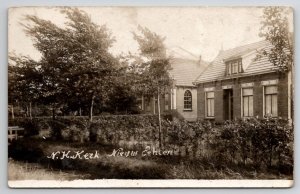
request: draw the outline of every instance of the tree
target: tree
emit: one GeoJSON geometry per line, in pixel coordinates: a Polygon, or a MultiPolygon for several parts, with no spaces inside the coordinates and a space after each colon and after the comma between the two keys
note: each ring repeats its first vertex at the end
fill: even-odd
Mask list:
{"type": "Polygon", "coordinates": [[[293,31],[289,31],[289,22],[288,15],[292,12],[291,8],[281,7],[266,7],[263,12],[263,20],[261,23],[261,27],[259,35],[269,42],[273,46],[269,50],[265,49],[259,52],[258,57],[262,56],[267,56],[269,60],[276,68],[280,73],[290,75],[290,79],[292,80],[291,86],[287,86],[291,88],[290,100],[291,104],[292,119],[293,117],[293,112],[294,112],[293,108],[294,84],[293,85],[294,77],[293,79],[294,73],[294,35],[293,31]]]}
{"type": "Polygon", "coordinates": [[[170,60],[166,54],[166,48],[164,44],[165,39],[153,32],[146,28],[139,26],[138,29],[141,34],[133,33],[134,39],[138,42],[139,46],[140,53],[142,57],[137,60],[139,65],[133,68],[137,73],[137,79],[136,83],[137,89],[144,95],[148,95],[152,96],[153,94],[157,96],[159,128],[159,146],[162,147],[162,141],[161,132],[162,134],[161,125],[160,98],[160,95],[164,94],[170,87],[172,83],[172,80],[169,75],[169,70],[171,69],[170,60]]]}
{"type": "Polygon", "coordinates": [[[271,63],[273,63],[275,67],[277,67],[278,71],[282,72],[286,72],[292,70],[294,63],[293,61],[294,57],[294,51],[293,32],[290,32],[289,29],[288,12],[292,10],[283,7],[266,7],[263,12],[263,21],[260,23],[262,24],[259,35],[269,42],[270,42],[273,47],[269,50],[262,50],[262,54],[268,57],[271,63]]]}
{"type": "Polygon", "coordinates": [[[37,69],[37,63],[29,57],[19,57],[12,53],[11,53],[9,57],[8,76],[8,83],[9,103],[11,106],[12,118],[14,118],[14,104],[17,103],[26,106],[26,112],[28,117],[32,118],[32,103],[37,101],[40,94],[39,87],[38,83],[42,81],[39,73],[39,69],[37,69]]]}
{"type": "Polygon", "coordinates": [[[96,100],[98,100],[99,104],[104,103],[111,91],[111,84],[115,81],[118,69],[118,61],[107,51],[113,44],[114,40],[105,25],[100,26],[92,22],[88,14],[76,8],[65,8],[60,12],[66,16],[65,27],[60,27],[50,21],[42,19],[32,15],[26,15],[27,23],[23,24],[26,34],[32,38],[35,47],[42,55],[40,60],[33,63],[39,71],[41,79],[36,85],[40,93],[39,98],[42,103],[51,105],[53,108],[53,118],[55,113],[55,109],[61,106],[71,106],[78,105],[80,109],[82,105],[88,103],[89,105],[89,116],[91,121],[93,116],[93,108],[96,100]]]}
{"type": "Polygon", "coordinates": [[[74,90],[76,91],[75,95],[84,99],[89,99],[90,103],[90,118],[92,121],[93,111],[93,107],[96,99],[100,102],[99,106],[108,100],[109,95],[112,93],[112,87],[117,78],[118,70],[118,61],[107,51],[113,44],[114,40],[105,25],[99,26],[93,23],[87,14],[77,9],[65,9],[63,11],[71,21],[67,23],[69,27],[68,31],[70,32],[74,44],[71,46],[76,49],[72,52],[72,58],[77,59],[76,61],[78,68],[72,68],[72,76],[76,75],[74,82],[74,90]]]}

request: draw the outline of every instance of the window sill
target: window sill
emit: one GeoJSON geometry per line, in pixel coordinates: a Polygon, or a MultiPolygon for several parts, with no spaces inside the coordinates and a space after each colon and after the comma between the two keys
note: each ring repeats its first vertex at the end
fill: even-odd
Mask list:
{"type": "Polygon", "coordinates": [[[205,117],[205,119],[215,119],[215,117],[205,117]]]}
{"type": "Polygon", "coordinates": [[[192,112],[194,110],[190,109],[183,109],[184,112],[192,112]]]}
{"type": "Polygon", "coordinates": [[[266,115],[262,118],[275,118],[275,119],[280,117],[278,116],[268,116],[266,115]]]}

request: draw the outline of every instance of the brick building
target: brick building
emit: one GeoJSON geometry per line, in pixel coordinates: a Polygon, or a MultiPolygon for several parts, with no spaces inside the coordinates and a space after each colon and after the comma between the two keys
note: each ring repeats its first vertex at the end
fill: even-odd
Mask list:
{"type": "MultiPolygon", "coordinates": [[[[166,92],[165,95],[160,97],[161,111],[163,113],[171,110],[176,111],[183,118],[190,121],[195,121],[197,118],[197,87],[192,83],[195,79],[206,67],[209,64],[200,60],[195,60],[183,58],[174,58],[170,60],[172,68],[169,73],[173,81],[173,85],[170,91],[166,92]]],[[[157,101],[157,97],[140,97],[140,108],[146,113],[157,114],[158,108],[157,101]]]]}
{"type": "Polygon", "coordinates": [[[211,119],[217,121],[231,120],[236,118],[255,117],[263,118],[266,115],[291,119],[291,73],[282,74],[277,72],[273,64],[269,62],[268,58],[264,56],[257,58],[257,52],[262,49],[268,50],[272,47],[267,41],[262,41],[219,52],[219,53],[213,62],[209,64],[205,70],[198,76],[194,83],[197,87],[197,102],[198,112],[197,114],[199,119],[211,119]]]}

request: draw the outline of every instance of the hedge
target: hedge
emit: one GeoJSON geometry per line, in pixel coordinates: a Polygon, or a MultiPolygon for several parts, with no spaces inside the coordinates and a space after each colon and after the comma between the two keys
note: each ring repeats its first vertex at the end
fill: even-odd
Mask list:
{"type": "MultiPolygon", "coordinates": [[[[258,169],[264,167],[286,168],[287,171],[292,171],[293,167],[293,127],[289,125],[286,120],[269,118],[259,119],[252,119],[227,121],[220,125],[207,121],[187,122],[187,121],[175,119],[171,121],[167,119],[162,119],[162,131],[163,149],[172,149],[177,155],[192,158],[204,158],[215,159],[218,165],[230,164],[241,165],[250,165],[258,169]]],[[[18,119],[10,122],[11,125],[18,125],[24,127],[26,136],[35,135],[39,137],[46,137],[56,140],[73,141],[82,143],[95,142],[102,144],[120,146],[132,148],[145,147],[145,145],[149,145],[158,147],[158,120],[157,115],[106,115],[104,116],[98,116],[91,122],[85,117],[58,118],[54,120],[48,118],[18,119]]]]}

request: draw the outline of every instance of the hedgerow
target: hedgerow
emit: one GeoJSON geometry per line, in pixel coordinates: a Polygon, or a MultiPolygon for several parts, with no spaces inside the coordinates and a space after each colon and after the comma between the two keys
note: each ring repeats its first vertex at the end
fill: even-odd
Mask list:
{"type": "MultiPolygon", "coordinates": [[[[287,173],[291,173],[293,169],[293,127],[284,119],[266,118],[260,119],[252,118],[241,120],[227,121],[221,124],[216,124],[209,121],[203,121],[189,122],[182,120],[174,119],[171,121],[167,119],[162,119],[162,149],[171,149],[178,155],[194,159],[205,158],[216,164],[216,167],[221,167],[225,165],[236,165],[251,166],[256,169],[265,168],[274,168],[281,169],[287,173]]],[[[88,118],[82,117],[58,118],[54,120],[47,118],[43,118],[23,119],[15,121],[15,124],[25,127],[25,130],[32,131],[25,134],[44,136],[42,131],[49,130],[49,137],[55,140],[59,140],[84,143],[95,142],[102,144],[120,146],[134,148],[144,147],[147,145],[158,147],[158,140],[159,136],[158,131],[158,119],[156,115],[105,115],[95,117],[91,123],[88,118]]]]}

